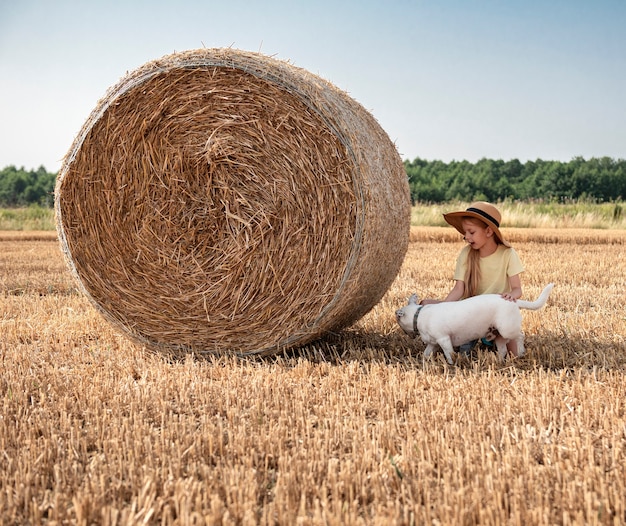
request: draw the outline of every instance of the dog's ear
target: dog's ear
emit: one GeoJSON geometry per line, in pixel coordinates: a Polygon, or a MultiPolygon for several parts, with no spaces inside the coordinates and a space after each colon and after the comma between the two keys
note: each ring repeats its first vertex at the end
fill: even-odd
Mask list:
{"type": "Polygon", "coordinates": [[[416,294],[412,294],[409,299],[409,304],[417,304],[418,302],[418,297],[416,294]]]}

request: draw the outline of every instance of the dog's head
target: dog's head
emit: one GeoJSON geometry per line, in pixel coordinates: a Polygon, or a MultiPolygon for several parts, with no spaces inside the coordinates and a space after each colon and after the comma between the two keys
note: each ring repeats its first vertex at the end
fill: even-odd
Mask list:
{"type": "Polygon", "coordinates": [[[396,311],[396,320],[403,331],[408,335],[415,338],[417,335],[414,329],[414,319],[416,313],[420,307],[416,294],[413,294],[409,299],[407,305],[401,308],[396,311]]]}

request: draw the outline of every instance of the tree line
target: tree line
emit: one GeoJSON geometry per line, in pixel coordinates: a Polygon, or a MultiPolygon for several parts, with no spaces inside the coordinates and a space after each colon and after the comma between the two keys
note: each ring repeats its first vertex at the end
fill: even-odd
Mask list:
{"type": "Polygon", "coordinates": [[[33,205],[52,207],[54,202],[54,189],[56,178],[56,173],[47,172],[45,168],[41,166],[36,170],[32,170],[28,171],[22,167],[18,169],[14,166],[8,166],[0,171],[0,207],[19,207],[33,205]]]}
{"type": "MultiPolygon", "coordinates": [[[[584,159],[577,157],[568,162],[535,160],[522,163],[516,159],[507,161],[482,159],[475,163],[467,161],[429,161],[418,158],[404,163],[413,202],[446,202],[456,200],[469,201],[484,200],[495,202],[507,199],[524,200],[590,200],[598,202],[624,201],[626,197],[626,159],[616,160],[608,157],[584,159]]],[[[34,205],[53,207],[56,173],[47,172],[43,165],[34,171],[9,165],[0,171],[0,207],[17,207],[34,205]]]]}
{"type": "Polygon", "coordinates": [[[600,202],[620,201],[626,199],[626,159],[617,160],[607,157],[586,159],[577,157],[568,162],[535,160],[522,163],[516,159],[509,161],[482,159],[475,163],[464,161],[454,161],[447,163],[440,161],[428,161],[418,158],[404,163],[409,182],[412,201],[440,203],[456,200],[469,201],[485,200],[495,202],[507,199],[522,200],[554,200],[558,201],[585,200],[600,202]]]}

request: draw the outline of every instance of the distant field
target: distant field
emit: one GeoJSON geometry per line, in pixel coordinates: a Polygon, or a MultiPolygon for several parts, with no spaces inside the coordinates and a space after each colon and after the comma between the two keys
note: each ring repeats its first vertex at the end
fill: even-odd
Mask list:
{"type": "Polygon", "coordinates": [[[440,353],[423,362],[423,345],[398,331],[393,314],[411,293],[440,298],[450,289],[455,258],[463,243],[451,227],[413,227],[408,255],[398,278],[380,303],[355,326],[300,349],[270,359],[194,358],[172,361],[148,352],[116,333],[77,290],[65,267],[54,231],[0,232],[0,339],[2,411],[0,415],[0,524],[287,524],[488,524],[622,524],[626,522],[626,230],[531,228],[505,230],[527,266],[523,281],[526,298],[534,298],[548,281],[557,284],[544,311],[523,313],[528,355],[500,366],[490,352],[480,352],[471,362],[448,367],[440,353]]]}
{"type": "Polygon", "coordinates": [[[55,230],[54,214],[54,210],[50,208],[38,206],[32,206],[25,208],[0,208],[0,231],[26,230],[30,231],[34,230],[38,231],[55,230]]]}
{"type": "MultiPolygon", "coordinates": [[[[498,207],[502,214],[502,226],[516,228],[574,228],[597,229],[626,229],[626,203],[603,203],[599,204],[584,202],[558,203],[550,202],[519,202],[507,201],[502,203],[498,203],[498,207]]],[[[415,226],[446,226],[441,214],[452,211],[463,210],[468,207],[470,203],[446,203],[437,205],[429,204],[418,204],[413,207],[411,223],[415,226]]]]}
{"type": "MultiPolygon", "coordinates": [[[[605,203],[599,204],[583,202],[562,203],[516,202],[505,202],[498,204],[503,216],[503,226],[515,228],[574,228],[597,229],[626,229],[626,203],[605,203]]],[[[35,207],[12,209],[0,209],[0,230],[54,230],[55,226],[53,209],[36,206],[35,207]]],[[[446,226],[441,214],[446,212],[466,209],[469,203],[447,203],[443,204],[416,204],[412,209],[411,222],[412,226],[446,226]]]]}

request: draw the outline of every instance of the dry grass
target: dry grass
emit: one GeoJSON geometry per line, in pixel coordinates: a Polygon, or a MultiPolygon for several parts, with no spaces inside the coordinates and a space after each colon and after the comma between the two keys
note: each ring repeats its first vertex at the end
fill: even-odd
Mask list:
{"type": "MultiPolygon", "coordinates": [[[[613,229],[622,230],[626,229],[626,216],[623,203],[619,202],[594,203],[582,201],[564,202],[541,202],[507,201],[497,203],[498,208],[501,212],[504,219],[503,225],[508,227],[523,228],[560,229],[582,228],[589,229],[613,229]]],[[[470,203],[463,202],[434,204],[418,203],[412,208],[411,221],[412,226],[447,226],[442,216],[446,212],[466,209],[470,203]]]]}
{"type": "Polygon", "coordinates": [[[192,358],[172,361],[144,350],[117,333],[75,289],[55,240],[0,237],[0,332],[2,409],[0,423],[0,524],[609,524],[626,522],[626,357],[624,339],[626,272],[626,232],[560,232],[561,242],[553,231],[507,231],[528,268],[523,280],[527,297],[534,297],[548,280],[557,283],[546,309],[523,315],[529,355],[500,366],[489,352],[462,366],[448,367],[440,354],[423,363],[423,345],[399,333],[392,314],[411,292],[438,297],[448,291],[455,257],[462,245],[457,236],[449,238],[442,229],[413,228],[408,256],[398,278],[380,303],[355,326],[298,350],[268,359],[192,358]]]}

